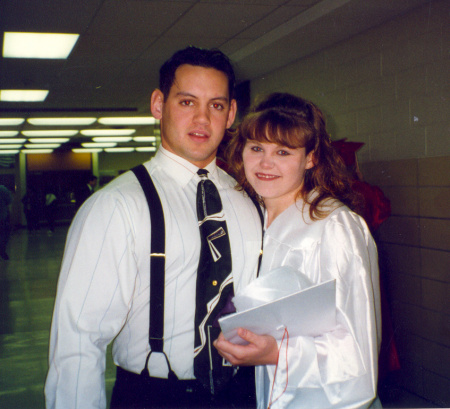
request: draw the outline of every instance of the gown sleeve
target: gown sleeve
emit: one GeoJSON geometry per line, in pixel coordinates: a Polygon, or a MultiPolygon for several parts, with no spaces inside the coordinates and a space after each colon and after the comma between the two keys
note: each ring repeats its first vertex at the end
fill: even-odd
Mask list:
{"type": "Polygon", "coordinates": [[[78,212],[69,232],[59,279],[50,339],[49,368],[45,389],[46,399],[46,407],[50,409],[67,408],[106,408],[106,402],[104,374],[106,363],[105,351],[108,345],[124,325],[134,289],[136,262],[133,253],[133,235],[125,204],[107,194],[99,194],[91,197],[78,212]]]}
{"type": "MultiPolygon", "coordinates": [[[[273,399],[279,398],[273,408],[300,407],[295,402],[306,408],[320,407],[359,408],[369,407],[376,397],[378,351],[381,338],[377,251],[367,227],[360,217],[348,211],[329,216],[319,243],[315,250],[313,266],[319,271],[311,272],[321,282],[336,278],[336,329],[316,337],[296,337],[280,343],[280,354],[275,383],[273,389],[273,399]]],[[[267,367],[269,379],[273,379],[275,367],[267,367]]]]}

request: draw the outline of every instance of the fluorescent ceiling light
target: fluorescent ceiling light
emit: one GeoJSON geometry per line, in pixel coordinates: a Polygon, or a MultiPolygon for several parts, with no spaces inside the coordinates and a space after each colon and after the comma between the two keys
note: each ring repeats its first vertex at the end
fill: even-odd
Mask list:
{"type": "Polygon", "coordinates": [[[0,138],[0,144],[12,144],[23,143],[27,140],[24,138],[0,138]]]}
{"type": "Polygon", "coordinates": [[[31,138],[27,140],[31,143],[41,144],[42,143],[65,143],[69,141],[71,139],[69,138],[31,138]]]}
{"type": "Polygon", "coordinates": [[[11,102],[19,102],[23,101],[30,102],[40,102],[45,100],[49,92],[48,90],[14,90],[0,90],[0,101],[11,102]]]}
{"type": "Polygon", "coordinates": [[[98,153],[103,151],[103,149],[99,148],[85,148],[87,149],[79,148],[75,148],[71,150],[73,151],[71,152],[78,153],[98,153]]]}
{"type": "Polygon", "coordinates": [[[20,151],[26,154],[37,154],[52,153],[53,151],[53,149],[24,149],[20,151]]]}
{"type": "Polygon", "coordinates": [[[69,55],[77,41],[80,34],[47,33],[5,32],[3,46],[3,58],[29,58],[52,59],[66,59],[69,55]]]}
{"type": "Polygon", "coordinates": [[[94,142],[101,142],[99,143],[108,142],[117,142],[115,143],[122,142],[127,142],[131,141],[132,138],[130,137],[122,137],[118,136],[120,137],[96,137],[92,138],[94,142]]]}
{"type": "Polygon", "coordinates": [[[78,118],[72,117],[74,118],[66,117],[61,117],[59,118],[30,118],[26,121],[29,123],[36,126],[48,126],[71,125],[90,125],[96,121],[96,118],[86,117],[78,118]]]}
{"type": "Polygon", "coordinates": [[[62,136],[73,136],[77,134],[79,130],[28,130],[20,132],[25,136],[30,137],[38,137],[43,136],[41,137],[62,136]]]}
{"type": "Polygon", "coordinates": [[[103,117],[98,119],[98,122],[105,125],[152,125],[156,124],[156,118],[149,116],[147,117],[103,117]]]}
{"type": "Polygon", "coordinates": [[[0,131],[0,137],[13,137],[15,136],[20,132],[16,131],[0,131]]]}
{"type": "Polygon", "coordinates": [[[105,148],[105,151],[110,153],[133,152],[134,150],[134,148],[130,147],[131,148],[123,147],[120,147],[116,148],[105,148]]]}
{"type": "Polygon", "coordinates": [[[133,134],[137,130],[133,129],[90,129],[86,130],[82,130],[79,132],[83,135],[88,136],[114,136],[129,135],[133,134]]]}
{"type": "Polygon", "coordinates": [[[148,147],[137,147],[135,148],[137,152],[154,152],[156,151],[156,147],[150,146],[148,147]]]}
{"type": "Polygon", "coordinates": [[[86,143],[82,143],[81,145],[86,148],[108,148],[117,146],[117,143],[110,142],[102,143],[88,142],[86,143]]]}
{"type": "Polygon", "coordinates": [[[22,124],[25,120],[24,118],[0,118],[0,126],[11,126],[18,125],[22,124]]]}
{"type": "Polygon", "coordinates": [[[1,149],[20,149],[22,146],[22,144],[2,144],[1,147],[1,149]]]}
{"type": "Polygon", "coordinates": [[[52,143],[44,144],[36,144],[30,143],[28,144],[24,144],[25,148],[32,149],[43,149],[41,148],[50,149],[56,149],[60,147],[62,145],[60,144],[50,144],[52,143]]]}
{"type": "Polygon", "coordinates": [[[19,150],[1,150],[0,148],[0,155],[13,155],[19,153],[19,150]]]}
{"type": "Polygon", "coordinates": [[[156,142],[156,139],[158,139],[154,136],[137,136],[132,139],[136,142],[156,142]]]}

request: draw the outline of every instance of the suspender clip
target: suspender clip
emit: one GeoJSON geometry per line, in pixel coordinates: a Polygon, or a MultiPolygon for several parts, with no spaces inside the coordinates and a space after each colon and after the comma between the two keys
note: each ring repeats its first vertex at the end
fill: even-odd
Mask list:
{"type": "Polygon", "coordinates": [[[160,257],[164,258],[166,257],[165,253],[152,253],[151,252],[150,257],[160,257]]]}

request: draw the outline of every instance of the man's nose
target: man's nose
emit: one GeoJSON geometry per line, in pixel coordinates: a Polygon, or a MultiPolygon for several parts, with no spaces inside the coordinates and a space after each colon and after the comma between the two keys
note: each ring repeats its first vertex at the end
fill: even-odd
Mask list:
{"type": "Polygon", "coordinates": [[[194,120],[199,123],[203,124],[211,122],[210,121],[210,113],[208,107],[205,107],[199,106],[196,108],[194,120]]]}

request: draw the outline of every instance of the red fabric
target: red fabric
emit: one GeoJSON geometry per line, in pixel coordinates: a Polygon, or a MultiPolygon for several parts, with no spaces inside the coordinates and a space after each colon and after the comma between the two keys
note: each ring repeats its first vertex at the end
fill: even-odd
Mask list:
{"type": "Polygon", "coordinates": [[[373,186],[363,181],[353,180],[352,189],[362,195],[364,199],[363,217],[373,233],[391,214],[391,207],[390,200],[385,196],[380,188],[376,186],[373,186]]]}
{"type": "Polygon", "coordinates": [[[365,144],[361,142],[348,142],[345,138],[336,141],[332,141],[332,145],[337,151],[344,161],[344,162],[347,167],[351,167],[356,165],[356,152],[365,144]]]}

